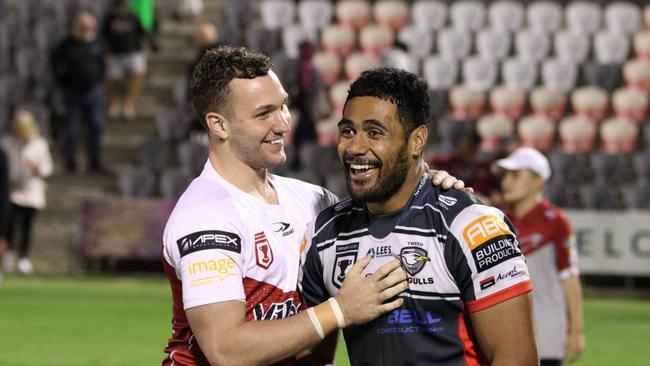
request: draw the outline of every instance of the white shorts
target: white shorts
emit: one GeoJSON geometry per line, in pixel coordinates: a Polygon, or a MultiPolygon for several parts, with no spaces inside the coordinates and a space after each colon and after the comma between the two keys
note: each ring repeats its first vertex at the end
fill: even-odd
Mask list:
{"type": "Polygon", "coordinates": [[[134,52],[129,54],[119,55],[111,55],[108,67],[108,80],[122,79],[133,74],[144,74],[147,68],[145,56],[143,52],[134,52]]]}

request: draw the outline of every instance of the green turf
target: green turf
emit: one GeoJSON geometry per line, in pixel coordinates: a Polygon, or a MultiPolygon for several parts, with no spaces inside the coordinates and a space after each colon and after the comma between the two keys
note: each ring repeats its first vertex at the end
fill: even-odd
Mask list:
{"type": "MultiPolygon", "coordinates": [[[[163,357],[162,349],[170,333],[171,306],[168,285],[163,278],[106,278],[102,277],[62,278],[24,277],[9,276],[0,290],[0,366],[77,366],[158,365],[163,357]]],[[[647,345],[650,338],[650,300],[588,298],[585,305],[587,340],[587,351],[577,366],[619,365],[636,366],[650,365],[650,358],[647,345]]],[[[337,365],[348,365],[344,347],[339,347],[337,354],[337,365]]]]}

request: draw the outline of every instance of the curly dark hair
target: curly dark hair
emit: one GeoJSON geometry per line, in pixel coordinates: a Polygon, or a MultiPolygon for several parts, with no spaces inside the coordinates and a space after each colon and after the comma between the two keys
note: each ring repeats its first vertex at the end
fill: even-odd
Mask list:
{"type": "Polygon", "coordinates": [[[243,47],[235,48],[223,46],[207,50],[193,71],[190,83],[190,99],[195,110],[203,123],[207,112],[217,112],[228,116],[233,114],[230,103],[230,89],[228,85],[230,81],[236,78],[251,79],[268,74],[272,66],[268,56],[250,51],[243,47]]]}
{"type": "Polygon", "coordinates": [[[395,104],[397,108],[397,117],[404,127],[406,137],[418,126],[428,124],[430,116],[430,108],[427,82],[413,73],[399,69],[387,67],[381,67],[362,72],[358,79],[352,83],[345,104],[352,98],[365,96],[376,97],[395,104]]]}

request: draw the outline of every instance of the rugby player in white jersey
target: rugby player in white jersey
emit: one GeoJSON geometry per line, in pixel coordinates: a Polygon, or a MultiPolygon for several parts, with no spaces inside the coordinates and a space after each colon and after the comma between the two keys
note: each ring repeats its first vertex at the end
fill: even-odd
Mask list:
{"type": "MultiPolygon", "coordinates": [[[[286,103],[287,95],[271,67],[268,57],[239,48],[222,47],[208,51],[194,70],[191,85],[191,98],[195,109],[207,127],[209,139],[209,157],[201,175],[194,180],[179,200],[167,224],[163,239],[163,264],[171,286],[174,304],[173,334],[165,350],[168,354],[162,365],[203,365],[320,364],[328,362],[317,354],[303,351],[316,344],[328,333],[348,325],[363,323],[399,306],[403,300],[392,298],[405,288],[405,276],[397,260],[390,262],[368,278],[360,274],[369,260],[362,260],[352,269],[340,293],[327,303],[304,311],[297,289],[300,249],[306,227],[319,211],[336,202],[336,197],[322,187],[269,174],[266,169],[285,163],[283,138],[289,132],[290,118],[286,103]]],[[[438,178],[449,185],[455,181],[443,172],[438,178]]]]}

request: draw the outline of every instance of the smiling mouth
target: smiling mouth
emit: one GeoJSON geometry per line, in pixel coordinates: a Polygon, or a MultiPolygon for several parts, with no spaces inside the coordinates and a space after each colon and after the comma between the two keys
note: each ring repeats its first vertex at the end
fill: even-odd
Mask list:
{"type": "Polygon", "coordinates": [[[278,137],[278,138],[270,140],[265,140],[262,142],[267,143],[268,143],[272,145],[279,145],[283,144],[283,137],[278,137]]]}
{"type": "Polygon", "coordinates": [[[351,178],[356,179],[364,179],[369,177],[377,171],[379,167],[379,164],[374,164],[362,163],[364,164],[356,163],[349,163],[348,166],[350,173],[351,178]]]}

